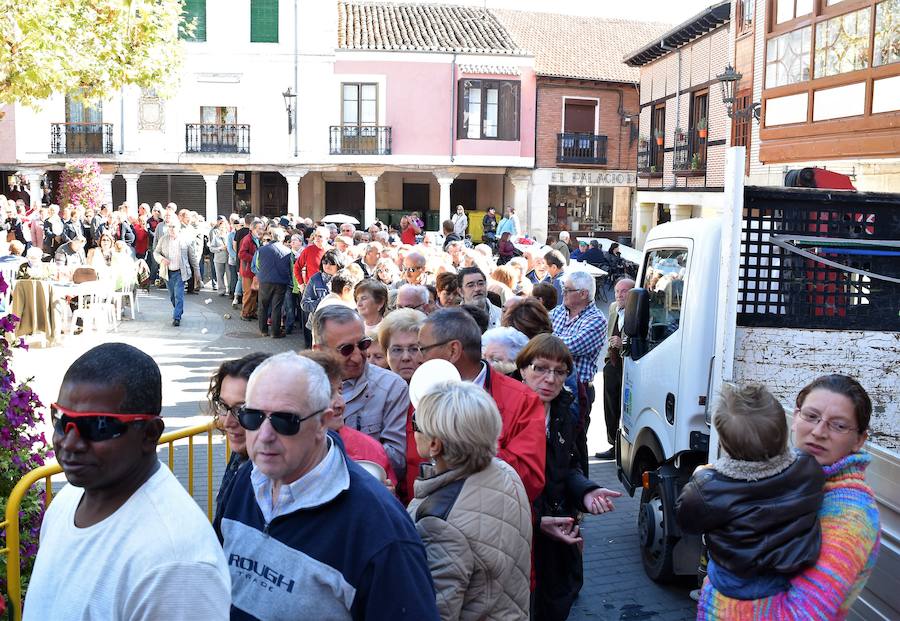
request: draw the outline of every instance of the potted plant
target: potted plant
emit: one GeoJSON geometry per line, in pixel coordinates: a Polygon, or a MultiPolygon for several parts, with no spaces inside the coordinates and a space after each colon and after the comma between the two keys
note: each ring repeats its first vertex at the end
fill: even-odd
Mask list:
{"type": "Polygon", "coordinates": [[[680,127],[676,127],[674,132],[675,134],[676,141],[681,142],[684,140],[685,136],[683,129],[680,127]]]}
{"type": "Polygon", "coordinates": [[[657,168],[656,165],[651,165],[649,170],[650,170],[651,173],[655,173],[657,172],[657,168]]]}
{"type": "Polygon", "coordinates": [[[654,132],[655,139],[658,146],[662,146],[664,141],[665,134],[664,133],[661,129],[656,129],[654,132]]]}
{"type": "Polygon", "coordinates": [[[698,135],[701,139],[706,139],[708,134],[708,128],[707,121],[706,117],[701,117],[698,121],[696,127],[697,127],[698,135]]]}
{"type": "Polygon", "coordinates": [[[696,154],[693,154],[691,159],[690,166],[691,170],[698,170],[700,166],[700,163],[699,154],[694,153],[696,154]]]}

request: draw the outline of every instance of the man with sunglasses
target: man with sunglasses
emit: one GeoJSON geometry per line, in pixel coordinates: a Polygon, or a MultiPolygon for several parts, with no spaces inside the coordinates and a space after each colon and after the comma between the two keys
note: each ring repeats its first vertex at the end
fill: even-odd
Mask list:
{"type": "Polygon", "coordinates": [[[224,548],[232,578],[231,619],[300,618],[304,619],[403,619],[431,621],[438,618],[434,592],[423,546],[408,516],[382,484],[347,457],[339,441],[327,433],[326,421],[332,414],[331,383],[318,363],[290,351],[268,358],[249,376],[244,407],[239,410],[238,419],[246,431],[247,448],[253,465],[240,468],[222,503],[222,513],[214,522],[224,548]]]}
{"type": "Polygon", "coordinates": [[[54,498],[43,519],[38,553],[25,601],[24,616],[25,621],[92,619],[227,619],[230,585],[226,560],[206,517],[170,471],[157,459],[156,446],[165,424],[161,418],[162,384],[159,368],[150,356],[124,343],[108,343],[93,348],[77,359],[65,373],[56,404],[51,405],[54,451],[69,483],[54,498]]]}
{"type": "Polygon", "coordinates": [[[425,284],[425,275],[426,259],[424,255],[416,251],[411,251],[403,258],[403,263],[402,276],[406,284],[415,285],[425,284]]]}
{"type": "Polygon", "coordinates": [[[330,305],[313,314],[312,325],[313,349],[328,351],[338,354],[341,359],[343,380],[342,391],[346,404],[345,423],[350,427],[369,435],[382,443],[398,477],[404,477],[406,462],[406,415],[409,404],[408,387],[405,381],[393,372],[368,363],[365,353],[373,341],[365,335],[364,321],[356,311],[340,305],[330,305]]]}

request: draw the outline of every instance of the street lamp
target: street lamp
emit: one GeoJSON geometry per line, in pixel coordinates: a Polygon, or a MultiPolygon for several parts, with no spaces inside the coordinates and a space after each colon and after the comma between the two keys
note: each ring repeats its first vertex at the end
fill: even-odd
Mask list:
{"type": "Polygon", "coordinates": [[[288,118],[288,133],[291,134],[294,128],[294,105],[297,95],[291,91],[289,86],[287,90],[282,93],[284,100],[288,118]]]}
{"type": "Polygon", "coordinates": [[[721,85],[723,103],[727,105],[727,114],[729,118],[748,118],[751,116],[759,122],[760,108],[760,104],[756,102],[751,103],[745,108],[735,110],[736,97],[735,96],[735,89],[736,85],[743,77],[741,73],[736,72],[733,66],[727,65],[723,73],[716,76],[721,85]]]}

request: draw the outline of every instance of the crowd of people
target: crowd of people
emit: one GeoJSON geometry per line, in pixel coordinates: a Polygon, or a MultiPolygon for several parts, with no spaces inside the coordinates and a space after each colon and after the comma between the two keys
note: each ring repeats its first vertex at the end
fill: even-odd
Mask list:
{"type": "MultiPolygon", "coordinates": [[[[604,415],[611,444],[619,419],[623,303],[634,282],[622,274],[607,319],[595,304],[596,280],[578,264],[566,234],[549,247],[529,247],[503,264],[491,246],[466,243],[460,209],[444,241],[424,232],[416,214],[405,215],[396,233],[377,224],[362,232],[350,223],[335,227],[295,219],[225,218],[209,230],[214,269],[223,271],[224,293],[263,334],[277,337],[302,328],[308,347],[273,355],[256,353],[222,363],[209,382],[208,405],[233,449],[217,495],[213,528],[156,458],[162,397],[159,369],[150,357],[129,345],[111,343],[89,350],[68,369],[52,412],[55,452],[70,483],[49,508],[42,529],[42,544],[25,604],[25,619],[66,618],[65,610],[100,618],[122,618],[139,608],[144,618],[321,619],[566,619],[583,585],[582,516],[612,512],[619,494],[589,478],[586,435],[602,362],[604,415]]],[[[853,379],[815,381],[799,394],[793,432],[803,456],[788,450],[785,418],[757,388],[739,404],[735,392],[723,394],[716,424],[729,459],[695,476],[678,505],[683,529],[710,533],[710,572],[698,608],[703,618],[765,618],[767,606],[777,606],[785,619],[807,618],[791,611],[813,611],[827,619],[847,610],[870,572],[877,546],[877,510],[862,477],[868,459],[861,451],[872,409],[867,394],[853,379]],[[724,523],[706,508],[718,501],[727,511],[760,497],[790,508],[758,520],[745,512],[724,523]],[[770,423],[749,435],[746,411],[771,410],[770,423]],[[774,490],[757,481],[770,472],[792,483],[774,490]],[[796,538],[789,546],[766,540],[767,531],[796,538]]],[[[152,253],[172,296],[174,324],[180,322],[185,289],[200,270],[190,221],[172,204],[161,211],[152,253]]],[[[499,253],[511,234],[505,219],[497,224],[499,253]]]]}

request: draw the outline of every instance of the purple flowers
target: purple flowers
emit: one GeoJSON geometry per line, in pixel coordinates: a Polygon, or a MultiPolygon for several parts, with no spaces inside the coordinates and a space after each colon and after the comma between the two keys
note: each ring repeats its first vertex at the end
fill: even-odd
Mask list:
{"type": "MultiPolygon", "coordinates": [[[[4,513],[7,500],[13,488],[26,473],[43,464],[52,454],[43,433],[39,431],[43,419],[38,409],[42,407],[41,401],[26,382],[18,382],[9,364],[15,349],[27,349],[22,339],[16,340],[12,338],[20,318],[10,314],[0,318],[0,513],[4,513]]],[[[34,486],[26,494],[19,508],[20,553],[22,584],[26,586],[37,551],[39,530],[45,507],[45,492],[38,486],[34,486]]],[[[0,554],[0,592],[6,592],[6,556],[0,554]]],[[[0,291],[5,290],[7,285],[0,276],[0,291]]]]}

